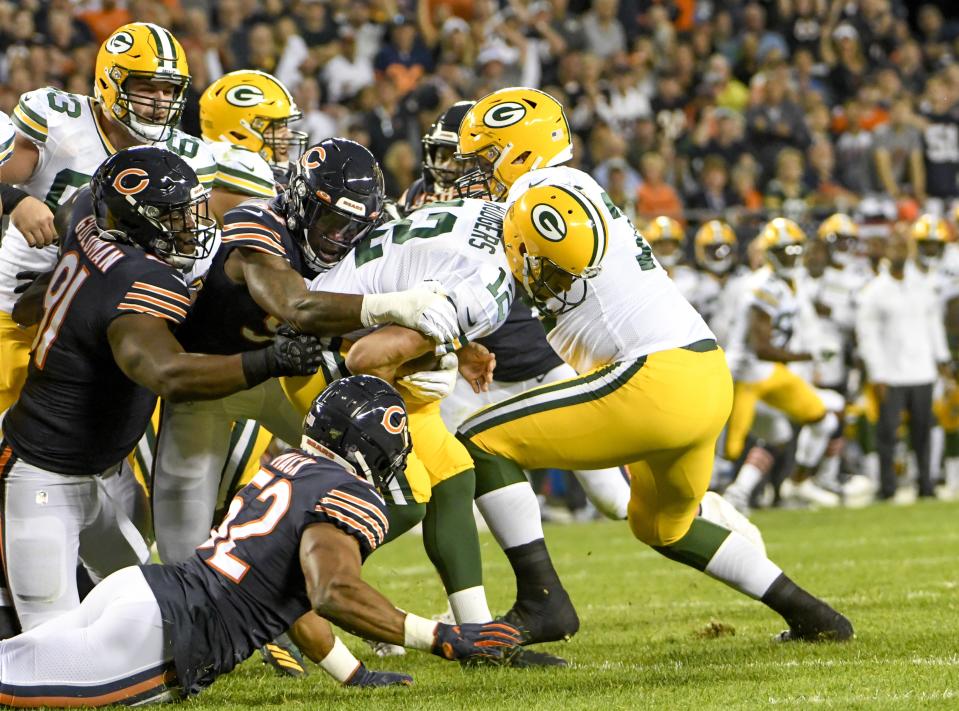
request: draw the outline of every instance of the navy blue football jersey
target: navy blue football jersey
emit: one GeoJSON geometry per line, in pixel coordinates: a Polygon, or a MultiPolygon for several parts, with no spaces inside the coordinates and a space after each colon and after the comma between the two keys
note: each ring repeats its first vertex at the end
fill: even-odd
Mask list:
{"type": "Polygon", "coordinates": [[[456,187],[447,189],[437,188],[430,178],[425,174],[412,183],[400,198],[399,206],[403,214],[407,215],[423,206],[436,202],[452,200],[459,197],[456,187]]]}
{"type": "Polygon", "coordinates": [[[230,355],[262,348],[272,341],[276,330],[281,324],[258,305],[250,294],[246,285],[232,281],[225,271],[226,261],[235,248],[243,248],[283,258],[288,261],[293,269],[308,279],[316,275],[307,266],[300,247],[288,232],[279,201],[280,197],[272,200],[256,199],[247,201],[227,212],[224,217],[221,246],[215,256],[189,316],[177,332],[177,338],[188,352],[230,355]]]}
{"type": "Polygon", "coordinates": [[[172,641],[179,683],[188,694],[197,693],[220,675],[227,673],[311,609],[299,560],[300,541],[308,525],[330,523],[357,540],[363,560],[384,541],[388,527],[385,503],[371,484],[335,462],[290,449],[260,470],[250,483],[235,496],[221,525],[191,559],[177,565],[143,565],[143,572],[158,601],[168,639],[172,641]]]}
{"type": "Polygon", "coordinates": [[[45,312],[33,344],[26,382],[17,403],[9,410],[3,423],[3,435],[18,456],[30,464],[61,474],[92,475],[114,466],[132,451],[144,431],[155,406],[156,395],[130,380],[116,365],[106,332],[114,319],[131,313],[163,319],[172,329],[186,318],[190,304],[188,289],[179,271],[139,248],[102,240],[95,222],[89,188],[79,194],[51,281],[44,297],[45,312]]]}

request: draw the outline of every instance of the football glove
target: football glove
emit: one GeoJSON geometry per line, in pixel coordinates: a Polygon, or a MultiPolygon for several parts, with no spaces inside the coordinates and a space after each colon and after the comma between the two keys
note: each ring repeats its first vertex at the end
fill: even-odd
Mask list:
{"type": "Polygon", "coordinates": [[[375,671],[367,669],[363,663],[360,663],[355,672],[342,685],[349,687],[368,688],[400,685],[409,686],[413,685],[413,680],[412,676],[406,674],[382,671],[375,671]]]}
{"type": "Polygon", "coordinates": [[[452,393],[456,383],[458,372],[458,360],[455,354],[450,353],[443,356],[440,360],[437,369],[433,370],[416,372],[399,379],[399,383],[417,399],[428,402],[443,399],[452,393]]]}
{"type": "Polygon", "coordinates": [[[244,352],[241,356],[243,371],[248,387],[252,387],[272,377],[313,375],[320,366],[324,349],[315,336],[298,333],[288,326],[284,325],[279,328],[272,343],[264,349],[244,352]]]}
{"type": "Polygon", "coordinates": [[[476,623],[457,625],[438,623],[434,633],[434,640],[431,650],[433,654],[449,660],[460,660],[481,659],[506,663],[520,646],[522,639],[519,630],[507,623],[494,621],[480,624],[476,623]]]}
{"type": "Polygon", "coordinates": [[[439,283],[432,280],[425,280],[417,287],[405,291],[366,295],[363,300],[361,311],[361,322],[366,327],[387,323],[395,323],[421,332],[438,344],[444,344],[452,342],[458,337],[459,329],[455,304],[447,295],[439,283]]]}

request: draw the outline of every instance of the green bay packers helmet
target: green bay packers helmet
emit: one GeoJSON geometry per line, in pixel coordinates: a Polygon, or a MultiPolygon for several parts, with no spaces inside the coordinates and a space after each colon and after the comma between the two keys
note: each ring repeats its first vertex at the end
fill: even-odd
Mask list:
{"type": "Polygon", "coordinates": [[[137,140],[154,143],[167,141],[179,121],[185,104],[185,94],[190,82],[190,73],[185,53],[181,45],[169,31],[155,24],[137,22],[121,26],[101,45],[96,58],[94,85],[95,97],[107,114],[126,128],[137,140]],[[173,85],[174,89],[172,99],[166,100],[130,93],[127,82],[136,78],[173,85]],[[148,111],[153,115],[145,116],[143,111],[148,111]]]}
{"type": "Polygon", "coordinates": [[[658,216],[648,224],[642,234],[652,249],[658,261],[665,267],[674,267],[682,261],[686,239],[684,230],[681,224],[676,220],[667,216],[658,216]]]}
{"type": "Polygon", "coordinates": [[[800,269],[806,241],[806,235],[796,222],[787,218],[775,218],[764,226],[759,235],[759,239],[767,262],[776,273],[786,278],[794,278],[800,269]]]}
{"type": "Polygon", "coordinates": [[[601,211],[585,194],[573,188],[546,185],[531,188],[510,207],[503,223],[504,245],[512,273],[541,312],[551,316],[564,313],[582,303],[586,295],[585,281],[598,275],[607,247],[608,229],[601,211]],[[558,308],[547,302],[559,301],[558,308]]]}
{"type": "Polygon", "coordinates": [[[703,224],[697,231],[694,238],[694,246],[697,262],[709,271],[718,275],[725,274],[734,266],[736,259],[736,249],[737,241],[735,233],[729,225],[722,220],[714,219],[703,224]]]}
{"type": "Polygon", "coordinates": [[[473,169],[465,173],[457,182],[461,195],[481,196],[501,200],[519,177],[532,170],[559,165],[570,160],[572,156],[572,145],[569,126],[562,107],[556,99],[547,93],[529,88],[504,88],[486,96],[475,103],[465,115],[459,127],[459,157],[473,164],[473,169]]]}
{"type": "Polygon", "coordinates": [[[831,259],[842,265],[847,265],[855,258],[859,236],[858,224],[849,216],[842,213],[835,213],[822,222],[817,232],[817,237],[829,247],[831,259]]]}
{"type": "Polygon", "coordinates": [[[945,219],[929,214],[924,214],[917,219],[910,228],[909,236],[915,247],[916,257],[920,264],[927,268],[936,266],[943,257],[947,243],[952,240],[952,233],[948,224],[945,219]]]}
{"type": "Polygon", "coordinates": [[[287,88],[275,77],[264,72],[252,70],[240,70],[226,74],[210,85],[199,100],[201,133],[204,139],[211,141],[226,141],[259,154],[268,162],[277,163],[298,159],[306,147],[307,137],[306,132],[290,130],[289,124],[300,119],[302,114],[287,88]]]}

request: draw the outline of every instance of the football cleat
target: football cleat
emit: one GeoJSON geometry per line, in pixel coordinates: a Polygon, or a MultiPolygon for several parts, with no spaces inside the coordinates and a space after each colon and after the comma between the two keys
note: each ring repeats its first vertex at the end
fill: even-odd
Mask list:
{"type": "Polygon", "coordinates": [[[849,619],[820,600],[820,607],[810,611],[800,619],[791,622],[790,629],[783,631],[777,636],[777,640],[783,642],[799,641],[814,642],[832,641],[837,642],[847,641],[854,637],[854,629],[849,619]]]}
{"type": "Polygon", "coordinates": [[[391,686],[412,686],[413,682],[413,677],[407,674],[381,671],[375,671],[367,669],[364,664],[360,663],[353,675],[343,683],[343,686],[358,688],[371,688],[391,686]]]}
{"type": "Polygon", "coordinates": [[[543,590],[543,597],[539,600],[517,600],[512,608],[499,619],[516,627],[520,632],[523,645],[557,641],[570,639],[579,629],[579,618],[565,589],[559,587],[551,589],[543,590]]]}
{"type": "Polygon", "coordinates": [[[797,483],[787,477],[780,485],[780,495],[783,500],[802,503],[814,508],[835,508],[841,504],[840,496],[819,486],[813,479],[809,478],[797,483]]]}
{"type": "Polygon", "coordinates": [[[406,652],[405,648],[401,646],[388,643],[369,640],[364,640],[377,656],[381,658],[397,656],[404,656],[406,652]]]}
{"type": "Polygon", "coordinates": [[[302,654],[286,633],[280,635],[274,640],[259,648],[264,663],[271,665],[278,674],[300,678],[308,675],[302,654]]]}

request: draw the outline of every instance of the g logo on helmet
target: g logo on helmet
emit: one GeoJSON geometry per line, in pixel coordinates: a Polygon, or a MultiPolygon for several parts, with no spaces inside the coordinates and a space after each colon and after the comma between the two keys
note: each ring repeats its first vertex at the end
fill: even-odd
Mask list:
{"type": "Polygon", "coordinates": [[[113,187],[120,193],[127,196],[134,195],[144,190],[149,184],[150,180],[147,172],[138,168],[128,168],[117,174],[113,182],[113,187]]]}
{"type": "Polygon", "coordinates": [[[301,158],[301,163],[305,168],[310,169],[318,168],[326,159],[326,150],[321,146],[317,146],[308,150],[301,158]]]}
{"type": "Polygon", "coordinates": [[[550,241],[555,242],[560,242],[565,238],[567,231],[567,226],[559,211],[550,205],[542,203],[534,205],[531,211],[531,220],[534,227],[541,236],[550,241]]]}
{"type": "Polygon", "coordinates": [[[386,431],[392,434],[399,434],[404,430],[407,420],[406,414],[403,408],[398,406],[389,406],[384,412],[382,421],[382,425],[386,431]]]}
{"type": "Polygon", "coordinates": [[[105,42],[105,49],[112,54],[120,54],[129,51],[133,46],[134,40],[131,34],[126,31],[122,31],[113,35],[105,42]]]}
{"type": "Polygon", "coordinates": [[[526,114],[526,108],[521,104],[517,102],[504,102],[493,107],[488,110],[483,117],[483,121],[486,126],[493,128],[504,128],[518,123],[526,114]]]}
{"type": "Polygon", "coordinates": [[[232,105],[240,107],[250,107],[258,105],[263,101],[265,97],[261,89],[255,86],[247,84],[241,84],[230,89],[226,92],[225,97],[226,101],[232,105]]]}

